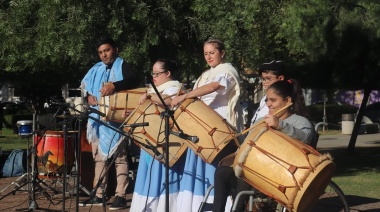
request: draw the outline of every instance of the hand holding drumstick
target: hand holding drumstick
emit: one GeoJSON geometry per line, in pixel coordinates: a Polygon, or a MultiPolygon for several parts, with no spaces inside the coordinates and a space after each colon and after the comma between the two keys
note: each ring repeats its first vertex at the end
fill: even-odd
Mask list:
{"type": "Polygon", "coordinates": [[[276,116],[281,113],[291,106],[293,104],[291,103],[290,103],[276,112],[274,114],[270,115],[269,114],[264,117],[265,118],[259,121],[249,128],[245,130],[244,130],[240,133],[236,134],[235,137],[242,135],[248,132],[260,124],[264,122],[269,126],[277,129],[279,125],[279,118],[276,116]],[[267,123],[270,122],[272,126],[271,126],[267,123]],[[266,118],[268,119],[266,122],[266,118]],[[277,121],[275,120],[273,119],[277,119],[277,121]],[[277,123],[277,125],[274,124],[277,123]]]}
{"type": "Polygon", "coordinates": [[[268,115],[270,114],[266,115],[265,115],[263,120],[264,120],[265,123],[270,127],[277,129],[279,126],[279,119],[278,117],[274,115],[268,115]]]}
{"type": "Polygon", "coordinates": [[[95,106],[99,104],[98,103],[96,96],[95,96],[88,94],[87,100],[89,105],[91,106],[95,106]]]}

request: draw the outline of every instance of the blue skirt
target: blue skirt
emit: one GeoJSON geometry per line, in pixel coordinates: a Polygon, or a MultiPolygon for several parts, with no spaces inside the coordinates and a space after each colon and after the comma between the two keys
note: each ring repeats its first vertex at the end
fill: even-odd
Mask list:
{"type": "MultiPolygon", "coordinates": [[[[165,164],[163,164],[159,161],[155,159],[145,151],[141,150],[140,158],[139,163],[136,180],[132,201],[130,211],[139,212],[147,211],[152,212],[156,211],[158,212],[165,211],[166,193],[166,188],[165,183],[166,179],[165,174],[165,164]]],[[[185,159],[185,155],[182,155],[179,159],[169,170],[169,211],[176,211],[177,205],[177,197],[179,192],[180,186],[180,180],[182,176],[184,165],[185,159]]]]}

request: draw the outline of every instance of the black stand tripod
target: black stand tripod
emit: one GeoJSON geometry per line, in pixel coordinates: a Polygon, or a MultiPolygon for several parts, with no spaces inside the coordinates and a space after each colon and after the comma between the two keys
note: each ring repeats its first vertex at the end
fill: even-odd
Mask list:
{"type": "MultiPolygon", "coordinates": [[[[48,194],[46,190],[44,190],[40,184],[45,184],[38,178],[37,163],[37,150],[36,148],[41,141],[43,137],[41,135],[37,141],[35,141],[33,136],[33,147],[30,152],[32,155],[32,169],[31,171],[32,181],[30,182],[31,186],[31,190],[29,198],[29,207],[27,208],[21,209],[17,209],[17,211],[25,211],[23,210],[32,211],[40,210],[53,211],[59,211],[45,208],[40,208],[37,203],[35,198],[36,194],[36,187],[40,190],[51,203],[52,201],[52,197],[48,194]]],[[[49,127],[50,127],[58,113],[59,113],[61,108],[58,108],[56,112],[47,127],[43,132],[44,135],[46,131],[49,127]]],[[[38,131],[33,132],[33,134],[39,133],[38,132],[38,131]]],[[[65,211],[64,209],[63,207],[63,211],[65,211]]]]}
{"type": "MultiPolygon", "coordinates": [[[[102,171],[102,173],[93,189],[90,193],[89,195],[90,199],[94,198],[96,193],[97,189],[102,186],[102,193],[103,211],[106,211],[105,203],[106,201],[104,187],[102,184],[104,179],[107,175],[111,166],[115,161],[117,156],[120,152],[121,148],[118,147],[114,153],[112,158],[110,162],[108,164],[106,169],[102,171]]],[[[130,139],[130,136],[123,131],[119,129],[109,125],[106,123],[98,119],[89,116],[87,117],[91,119],[120,134],[130,139]]],[[[128,126],[130,127],[146,126],[150,123],[140,123],[138,124],[134,124],[128,126]]],[[[105,114],[103,114],[99,111],[95,111],[93,108],[91,112],[95,112],[101,115],[101,116],[105,116],[105,114]]],[[[118,144],[121,145],[123,144],[118,144]]]]}
{"type": "MultiPolygon", "coordinates": [[[[78,121],[78,132],[75,141],[75,168],[77,172],[76,175],[75,181],[76,199],[76,211],[79,211],[79,192],[81,188],[84,191],[89,195],[90,195],[90,193],[87,189],[80,185],[80,164],[81,150],[82,124],[82,120],[87,118],[89,113],[91,113],[89,111],[83,112],[75,108],[75,105],[72,106],[65,103],[59,103],[62,107],[66,107],[72,110],[77,114],[79,114],[78,121]]],[[[64,123],[63,128],[65,142],[67,139],[67,127],[68,119],[72,118],[72,116],[71,115],[67,115],[63,117],[64,119],[64,123]]],[[[68,178],[67,177],[67,169],[65,166],[64,179],[68,178]]],[[[65,147],[64,153],[65,151],[65,157],[64,155],[65,159],[67,155],[66,144],[65,145],[64,149],[65,147]]],[[[64,188],[66,188],[66,179],[63,184],[64,188]]],[[[64,212],[64,207],[63,210],[64,212]]]]}

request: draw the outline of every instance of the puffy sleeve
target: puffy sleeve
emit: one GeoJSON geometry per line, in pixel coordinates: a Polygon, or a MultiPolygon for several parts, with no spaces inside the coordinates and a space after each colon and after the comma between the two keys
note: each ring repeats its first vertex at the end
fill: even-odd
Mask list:
{"type": "Polygon", "coordinates": [[[228,91],[233,88],[236,84],[236,83],[233,77],[232,77],[228,74],[224,73],[220,73],[222,74],[219,74],[212,79],[211,82],[218,82],[222,87],[223,85],[223,89],[220,89],[216,91],[219,95],[224,95],[230,92],[228,91]]]}
{"type": "MultiPolygon", "coordinates": [[[[173,87],[166,88],[163,92],[162,94],[164,95],[168,95],[168,96],[172,95],[177,94],[177,93],[179,89],[178,87],[172,86],[173,87]]],[[[176,96],[171,97],[173,98],[176,96]]]]}

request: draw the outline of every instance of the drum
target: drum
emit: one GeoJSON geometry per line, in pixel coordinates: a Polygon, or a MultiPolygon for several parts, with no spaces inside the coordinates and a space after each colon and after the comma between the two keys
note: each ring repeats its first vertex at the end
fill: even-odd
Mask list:
{"type": "Polygon", "coordinates": [[[294,139],[279,131],[266,126],[265,122],[256,126],[247,137],[237,153],[234,163],[235,174],[257,189],[281,203],[290,211],[305,211],[316,202],[330,181],[335,170],[335,166],[329,154],[322,155],[314,149],[298,140],[294,139]]]}
{"type": "Polygon", "coordinates": [[[176,108],[174,115],[179,126],[184,133],[199,137],[199,142],[195,143],[185,140],[187,146],[190,148],[200,157],[206,162],[211,164],[215,161],[217,162],[225,156],[235,151],[239,145],[239,144],[235,136],[236,131],[234,127],[228,123],[225,119],[207,105],[198,99],[186,99],[180,106],[176,108]]]}
{"type": "Polygon", "coordinates": [[[81,152],[91,152],[92,154],[92,147],[88,140],[87,139],[87,120],[89,119],[85,118],[87,119],[82,120],[81,133],[80,143],[81,147],[81,152]]]}
{"type": "Polygon", "coordinates": [[[31,120],[19,120],[21,121],[17,121],[16,124],[18,128],[18,132],[19,136],[27,136],[31,135],[32,131],[32,129],[33,121],[31,120]]]}
{"type": "Polygon", "coordinates": [[[129,115],[139,104],[140,97],[146,92],[147,88],[136,88],[138,89],[120,91],[112,95],[108,96],[102,97],[99,105],[99,111],[100,111],[107,115],[104,119],[106,121],[111,121],[119,123],[123,123],[129,115]]]}
{"type": "MultiPolygon", "coordinates": [[[[64,171],[63,167],[64,163],[64,138],[63,131],[47,131],[43,136],[39,135],[35,135],[34,144],[35,142],[37,153],[37,162],[38,172],[40,176],[54,177],[58,177],[63,175],[64,171]]],[[[67,164],[66,162],[67,170],[68,174],[72,168],[75,159],[74,154],[74,144],[76,133],[72,131],[69,131],[67,137],[67,159],[67,164]]]]}
{"type": "MultiPolygon", "coordinates": [[[[157,159],[163,163],[165,163],[165,158],[159,158],[155,157],[158,153],[159,154],[166,156],[164,149],[166,145],[165,140],[165,120],[160,117],[160,114],[165,110],[150,100],[146,100],[145,102],[133,111],[131,115],[127,118],[126,122],[126,126],[137,123],[148,122],[150,126],[139,127],[133,128],[129,127],[125,127],[124,131],[130,134],[131,137],[135,140],[135,144],[144,150],[157,159]]],[[[186,151],[187,147],[184,143],[184,140],[174,135],[169,135],[169,167],[173,166],[178,160],[185,151],[186,151]]],[[[178,132],[171,122],[170,127],[174,132],[178,132]]]]}

